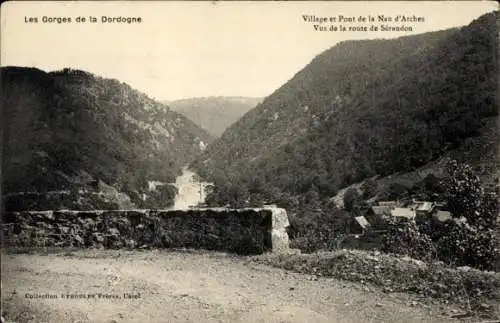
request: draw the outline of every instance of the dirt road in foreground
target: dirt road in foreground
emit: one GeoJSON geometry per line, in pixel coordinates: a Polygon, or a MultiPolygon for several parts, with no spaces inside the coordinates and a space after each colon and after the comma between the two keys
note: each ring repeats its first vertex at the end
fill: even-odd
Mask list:
{"type": "Polygon", "coordinates": [[[7,322],[104,322],[108,323],[143,322],[236,322],[294,322],[298,323],[311,322],[455,322],[442,314],[449,313],[451,309],[433,305],[427,306],[417,302],[408,295],[386,294],[365,286],[337,280],[292,273],[252,262],[248,259],[219,253],[195,252],[89,250],[51,254],[2,254],[2,302],[7,322]],[[29,298],[37,296],[52,295],[58,298],[29,298]],[[93,294],[94,298],[82,298],[82,294],[86,297],[93,294]]]}

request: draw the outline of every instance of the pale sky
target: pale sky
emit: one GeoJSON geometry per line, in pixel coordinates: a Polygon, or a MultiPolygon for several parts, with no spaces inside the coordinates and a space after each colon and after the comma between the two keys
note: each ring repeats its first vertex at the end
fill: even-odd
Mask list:
{"type": "MultiPolygon", "coordinates": [[[[237,2],[125,2],[31,2],[23,1],[3,3],[1,11],[1,66],[21,66],[36,67],[46,71],[58,70],[67,67],[85,70],[101,76],[118,79],[156,99],[163,100],[208,96],[242,96],[265,97],[282,85],[320,53],[342,40],[351,39],[390,38],[466,25],[483,14],[499,9],[495,1],[476,1],[346,2],[237,2]],[[425,22],[387,23],[393,26],[407,25],[413,27],[413,32],[325,32],[315,31],[312,23],[304,22],[302,15],[325,17],[383,15],[390,17],[401,15],[423,17],[425,22]],[[142,24],[102,24],[100,18],[104,16],[142,17],[142,24]],[[41,22],[43,16],[71,17],[72,23],[61,24],[41,22]],[[87,17],[87,23],[75,23],[77,16],[87,17]],[[96,16],[100,22],[93,24],[88,22],[88,16],[96,16]],[[30,17],[37,17],[38,23],[24,22],[30,17]]],[[[336,22],[331,25],[371,25],[363,22],[349,24],[336,22]]],[[[375,21],[375,27],[383,24],[375,21]]]]}

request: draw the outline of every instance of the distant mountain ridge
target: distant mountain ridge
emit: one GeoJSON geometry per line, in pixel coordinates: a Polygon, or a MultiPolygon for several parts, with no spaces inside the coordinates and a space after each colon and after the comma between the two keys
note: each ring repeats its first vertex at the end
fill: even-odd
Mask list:
{"type": "Polygon", "coordinates": [[[225,203],[223,196],[241,196],[278,194],[282,192],[293,195],[299,195],[314,191],[323,197],[334,196],[339,189],[373,176],[410,171],[439,158],[447,151],[460,146],[469,138],[477,135],[486,121],[498,117],[498,11],[483,16],[464,27],[400,38],[342,42],[320,54],[290,80],[230,127],[208,148],[194,165],[203,177],[219,185],[219,203],[225,203]]]}
{"type": "Polygon", "coordinates": [[[170,101],[163,101],[176,111],[184,115],[197,124],[205,129],[211,134],[216,137],[220,136],[226,128],[235,122],[251,109],[261,102],[262,98],[244,97],[238,97],[215,96],[211,97],[205,97],[193,98],[170,101]]]}
{"type": "MultiPolygon", "coordinates": [[[[145,202],[144,196],[149,194],[148,181],[174,182],[182,167],[196,156],[211,139],[209,134],[182,115],[172,110],[167,106],[153,100],[146,95],[117,80],[98,77],[84,71],[68,69],[48,73],[35,68],[13,67],[2,67],[1,72],[3,123],[3,196],[25,192],[82,191],[89,189],[89,182],[102,182],[105,186],[130,195],[136,205],[145,202]]],[[[79,208],[83,205],[67,199],[63,207],[79,208]]],[[[87,203],[86,207],[93,208],[92,203],[87,203]]],[[[53,206],[58,207],[57,200],[53,206]]]]}

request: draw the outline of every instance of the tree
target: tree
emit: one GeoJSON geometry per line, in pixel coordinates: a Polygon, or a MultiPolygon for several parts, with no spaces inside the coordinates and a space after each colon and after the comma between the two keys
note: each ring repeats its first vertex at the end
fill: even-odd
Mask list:
{"type": "Polygon", "coordinates": [[[452,160],[448,164],[448,176],[443,182],[445,186],[445,196],[450,210],[455,218],[464,217],[468,220],[466,224],[451,224],[437,241],[440,258],[456,265],[470,265],[482,269],[491,269],[499,255],[498,244],[498,239],[495,233],[496,219],[498,212],[497,200],[499,196],[494,192],[487,193],[483,188],[479,178],[474,172],[471,166],[452,160]]]}
{"type": "Polygon", "coordinates": [[[376,195],[377,194],[378,186],[377,182],[376,181],[372,179],[369,179],[365,181],[361,187],[362,193],[363,191],[362,196],[364,199],[368,199],[376,195]]]}
{"type": "Polygon", "coordinates": [[[390,184],[385,193],[387,199],[403,199],[408,197],[410,188],[404,184],[398,182],[394,182],[390,184]]]}
{"type": "Polygon", "coordinates": [[[361,197],[357,189],[353,188],[349,188],[345,193],[343,199],[344,204],[344,208],[348,211],[353,211],[355,207],[355,206],[359,204],[361,200],[361,197]]]}
{"type": "Polygon", "coordinates": [[[450,223],[446,228],[446,232],[439,239],[436,244],[438,253],[440,259],[450,264],[457,266],[462,266],[466,265],[485,270],[491,269],[495,266],[495,262],[498,257],[498,240],[493,229],[479,230],[476,227],[461,223],[460,224],[450,223]]]}
{"type": "Polygon", "coordinates": [[[221,206],[228,205],[233,208],[240,208],[244,206],[249,198],[250,194],[246,186],[242,183],[234,183],[228,182],[226,183],[219,183],[214,185],[212,190],[207,194],[205,202],[210,206],[221,206]]]}
{"type": "Polygon", "coordinates": [[[460,163],[455,160],[451,160],[448,165],[447,169],[448,173],[448,177],[444,180],[445,191],[444,195],[448,203],[449,208],[455,218],[465,217],[469,224],[477,226],[479,229],[484,228],[492,228],[496,222],[497,211],[496,194],[494,193],[489,194],[484,191],[479,178],[474,172],[470,165],[460,163]]]}

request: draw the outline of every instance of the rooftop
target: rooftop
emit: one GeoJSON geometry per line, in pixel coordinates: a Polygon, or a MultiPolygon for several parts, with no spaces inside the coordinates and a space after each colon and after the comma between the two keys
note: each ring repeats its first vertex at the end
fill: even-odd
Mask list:
{"type": "Polygon", "coordinates": [[[366,219],[364,216],[357,216],[359,217],[355,217],[355,221],[364,229],[365,229],[371,226],[371,225],[366,219]]]}
{"type": "Polygon", "coordinates": [[[387,206],[372,206],[372,210],[375,215],[379,215],[390,214],[391,207],[387,206]]]}
{"type": "Polygon", "coordinates": [[[415,218],[415,211],[411,209],[407,208],[395,208],[390,211],[390,212],[393,217],[403,217],[408,219],[412,219],[415,218]]]}

